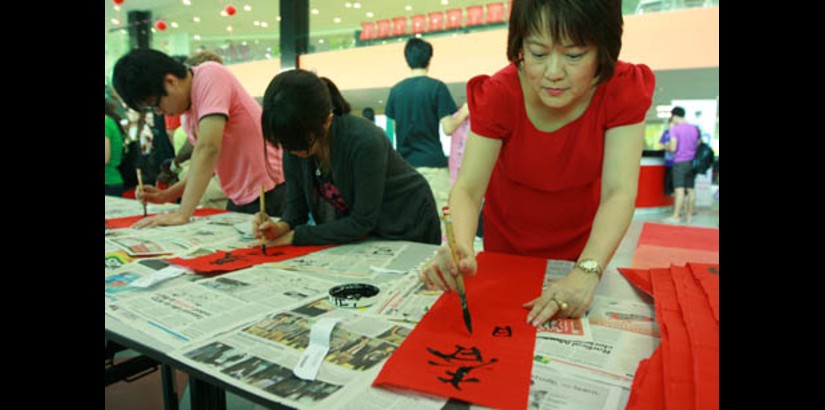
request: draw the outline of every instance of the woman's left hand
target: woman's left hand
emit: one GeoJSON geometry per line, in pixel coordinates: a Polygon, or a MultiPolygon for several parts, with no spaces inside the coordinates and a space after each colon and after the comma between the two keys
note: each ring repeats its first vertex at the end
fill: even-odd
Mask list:
{"type": "Polygon", "coordinates": [[[527,317],[527,322],[537,327],[554,317],[561,318],[575,318],[582,317],[587,311],[592,301],[595,290],[599,282],[599,277],[592,273],[586,273],[574,267],[564,278],[552,281],[543,291],[542,296],[522,305],[531,309],[527,317]]]}

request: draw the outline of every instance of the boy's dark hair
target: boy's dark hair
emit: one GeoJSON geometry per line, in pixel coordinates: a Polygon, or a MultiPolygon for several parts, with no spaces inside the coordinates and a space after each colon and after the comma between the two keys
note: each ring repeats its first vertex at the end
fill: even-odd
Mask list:
{"type": "Polygon", "coordinates": [[[172,74],[181,79],[186,78],[187,72],[186,66],[165,54],[159,51],[150,49],[135,49],[120,58],[114,66],[113,77],[113,86],[124,103],[134,110],[141,111],[145,108],[146,100],[152,97],[166,96],[166,92],[163,83],[166,74],[172,74]]]}
{"type": "Polygon", "coordinates": [[[424,40],[417,38],[411,38],[405,46],[404,53],[407,64],[411,69],[420,68],[426,68],[429,66],[430,60],[433,54],[433,49],[431,44],[424,40]]]}
{"type": "Polygon", "coordinates": [[[367,119],[373,122],[375,121],[375,113],[373,108],[369,107],[365,107],[362,111],[362,116],[367,119]]]}
{"type": "Polygon", "coordinates": [[[337,88],[329,79],[320,78],[310,71],[297,69],[283,72],[275,76],[266,89],[263,99],[263,110],[261,122],[264,139],[276,146],[280,146],[287,151],[307,151],[313,140],[321,137],[324,133],[324,123],[331,112],[340,115],[350,113],[350,107],[337,88]]]}
{"type": "Polygon", "coordinates": [[[540,33],[545,29],[549,29],[554,44],[566,39],[577,45],[594,45],[597,49],[599,60],[596,74],[601,84],[612,77],[621,47],[621,40],[623,29],[623,19],[621,5],[621,0],[513,0],[508,31],[507,59],[516,65],[524,61],[522,53],[524,40],[529,36],[540,33]]]}
{"type": "Polygon", "coordinates": [[[676,116],[684,118],[686,114],[685,110],[683,107],[675,106],[671,111],[672,116],[676,116]]]}

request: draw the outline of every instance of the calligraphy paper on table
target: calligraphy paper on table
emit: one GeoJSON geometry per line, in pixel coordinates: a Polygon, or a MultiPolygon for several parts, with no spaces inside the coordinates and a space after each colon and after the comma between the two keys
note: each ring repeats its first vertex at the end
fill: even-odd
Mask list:
{"type": "Polygon", "coordinates": [[[671,271],[677,297],[682,310],[692,356],[696,409],[719,409],[719,326],[712,314],[708,300],[689,268],[672,266],[671,271]]]}
{"type": "Polygon", "coordinates": [[[484,252],[477,256],[478,274],[465,280],[466,295],[473,322],[473,335],[464,327],[460,298],[456,292],[444,293],[426,314],[399,348],[389,359],[373,383],[377,387],[409,389],[495,408],[514,408],[523,409],[527,407],[536,331],[526,320],[529,311],[521,305],[540,296],[546,264],[544,259],[484,252]]]}
{"type": "Polygon", "coordinates": [[[654,292],[654,305],[662,336],[661,344],[665,387],[664,397],[667,409],[694,409],[694,387],[693,380],[692,355],[683,317],[682,309],[677,298],[674,283],[670,269],[655,269],[650,269],[654,292]]]}
{"type": "Polygon", "coordinates": [[[690,263],[688,265],[692,274],[699,283],[707,298],[714,318],[718,324],[719,318],[719,264],[690,263]]]}
{"type": "MultiPolygon", "coordinates": [[[[135,215],[135,216],[115,218],[105,220],[105,226],[111,229],[128,228],[138,221],[146,217],[141,215],[140,215],[135,215]]],[[[208,208],[203,208],[194,210],[193,216],[197,217],[206,216],[228,212],[230,211],[208,208]]],[[[157,214],[150,214],[146,216],[152,216],[157,214]]]]}
{"type": "Polygon", "coordinates": [[[264,263],[277,262],[301,256],[334,246],[335,245],[319,245],[315,246],[286,246],[268,247],[264,256],[260,247],[237,249],[229,252],[221,251],[191,259],[172,258],[166,260],[171,263],[189,268],[201,275],[210,276],[237,270],[264,263]]]}

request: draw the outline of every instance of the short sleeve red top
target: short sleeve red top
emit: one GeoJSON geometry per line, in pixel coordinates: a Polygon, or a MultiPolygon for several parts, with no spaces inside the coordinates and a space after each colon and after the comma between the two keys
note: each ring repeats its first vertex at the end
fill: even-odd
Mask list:
{"type": "Polygon", "coordinates": [[[503,143],[486,192],[483,214],[484,248],[490,251],[556,259],[577,260],[588,239],[600,199],[601,177],[605,132],[610,128],[642,122],[651,103],[656,79],[649,67],[619,61],[611,79],[599,85],[586,111],[577,119],[553,132],[544,132],[536,129],[527,116],[516,65],[510,64],[492,76],[483,75],[472,78],[467,85],[467,97],[471,115],[471,130],[482,137],[501,139],[503,143]]]}

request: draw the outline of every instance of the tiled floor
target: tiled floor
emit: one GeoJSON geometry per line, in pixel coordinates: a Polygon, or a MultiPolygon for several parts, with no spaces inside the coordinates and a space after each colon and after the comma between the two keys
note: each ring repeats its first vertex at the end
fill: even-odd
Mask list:
{"type": "MultiPolygon", "coordinates": [[[[155,372],[143,378],[131,383],[122,382],[111,385],[105,389],[105,408],[113,410],[154,410],[163,408],[160,376],[160,372],[155,372]]],[[[715,199],[710,207],[700,207],[690,223],[682,222],[681,225],[690,226],[719,228],[719,201],[715,199]]],[[[640,211],[635,214],[631,225],[626,234],[626,238],[631,237],[638,239],[642,224],[637,222],[650,222],[665,223],[663,219],[670,215],[671,211],[663,210],[659,212],[640,211]]],[[[227,410],[259,410],[264,408],[233,394],[227,392],[227,410]]],[[[191,409],[189,396],[186,387],[187,378],[185,374],[177,372],[176,381],[178,386],[177,391],[180,398],[179,406],[180,410],[187,410],[191,409]]],[[[617,258],[623,252],[621,248],[617,252],[617,258]]],[[[128,352],[124,352],[121,356],[131,354],[128,352]]],[[[624,252],[631,252],[632,250],[628,249],[624,252]]]]}

